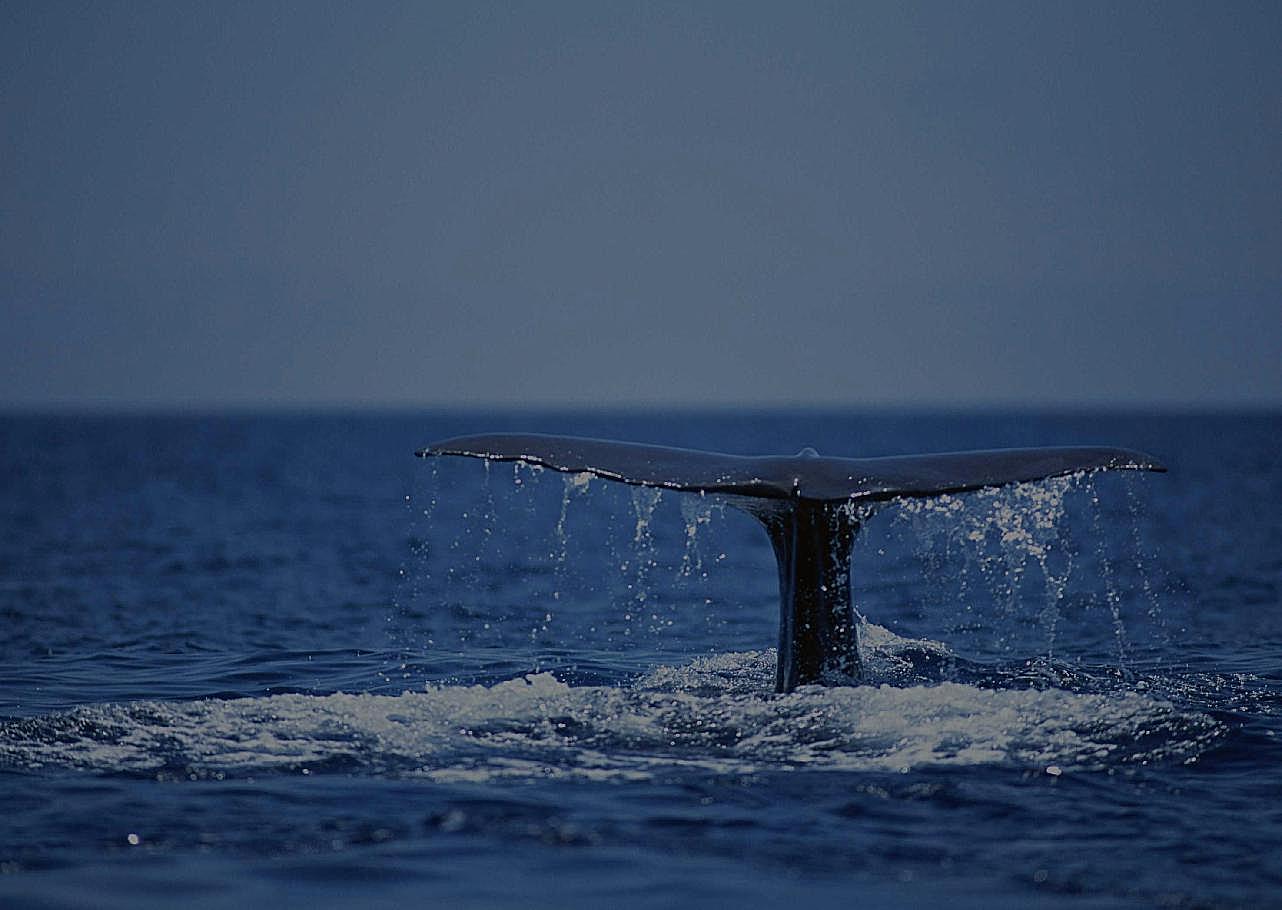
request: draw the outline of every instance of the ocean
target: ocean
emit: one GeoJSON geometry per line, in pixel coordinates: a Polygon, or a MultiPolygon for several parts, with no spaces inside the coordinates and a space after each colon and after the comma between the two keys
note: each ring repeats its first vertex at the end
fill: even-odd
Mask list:
{"type": "Polygon", "coordinates": [[[0,907],[766,907],[799,900],[807,907],[1282,907],[1282,414],[854,412],[491,413],[409,413],[0,416],[0,907]],[[861,685],[773,692],[779,584],[769,540],[753,519],[709,497],[641,489],[509,463],[413,456],[428,442],[488,430],[572,434],[747,454],[875,455],[1039,445],[1102,444],[1144,449],[1168,464],[1169,474],[1107,472],[878,507],[855,538],[852,574],[865,675],[861,685]]]}

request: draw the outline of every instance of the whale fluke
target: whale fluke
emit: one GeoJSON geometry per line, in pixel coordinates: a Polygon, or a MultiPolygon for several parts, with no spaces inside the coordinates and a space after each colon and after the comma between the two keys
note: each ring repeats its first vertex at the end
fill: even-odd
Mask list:
{"type": "Polygon", "coordinates": [[[1157,459],[1136,450],[1106,447],[1048,447],[863,458],[825,457],[808,448],[794,456],[743,456],[597,439],[529,434],[484,434],[450,438],[420,450],[418,456],[462,456],[501,461],[518,461],[568,473],[581,473],[628,484],[718,496],[760,520],[770,537],[779,567],[781,610],[776,690],[784,693],[802,684],[858,681],[860,670],[849,575],[851,545],[858,528],[857,506],[903,497],[937,496],[1097,470],[1167,470],[1157,459]]]}

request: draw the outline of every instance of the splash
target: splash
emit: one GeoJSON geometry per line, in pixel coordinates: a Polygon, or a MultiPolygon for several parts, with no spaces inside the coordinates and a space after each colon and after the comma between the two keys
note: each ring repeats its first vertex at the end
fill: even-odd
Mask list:
{"type": "Polygon", "coordinates": [[[1102,528],[1101,506],[1097,491],[1092,488],[1090,500],[1091,510],[1091,526],[1096,545],[1098,563],[1104,590],[1105,601],[1111,617],[1118,665],[1125,673],[1127,657],[1126,628],[1121,613],[1121,597],[1112,564],[1104,544],[1105,539],[1102,528]]]}
{"type": "Polygon", "coordinates": [[[714,511],[719,505],[701,494],[697,496],[689,495],[679,497],[681,513],[685,524],[684,547],[682,558],[677,574],[678,579],[686,579],[695,574],[706,577],[702,554],[698,542],[700,529],[706,527],[711,523],[714,511]]]}
{"type": "Polygon", "coordinates": [[[1131,558],[1133,569],[1138,577],[1143,598],[1146,604],[1146,616],[1156,629],[1162,641],[1168,645],[1172,642],[1170,632],[1148,567],[1151,562],[1157,562],[1150,554],[1146,553],[1142,538],[1141,529],[1143,512],[1140,500],[1136,493],[1134,483],[1127,477],[1125,488],[1130,525],[1131,558]]]}
{"type": "Polygon", "coordinates": [[[1020,599],[1031,563],[1042,578],[1042,607],[1037,611],[1048,657],[1054,654],[1060,613],[1073,567],[1073,553],[1060,541],[1061,524],[1066,512],[1066,498],[1090,480],[1088,471],[1042,481],[932,498],[896,500],[896,521],[910,523],[924,563],[935,573],[940,573],[955,551],[968,557],[961,566],[958,579],[965,611],[974,609],[967,595],[971,566],[977,566],[982,582],[1000,608],[996,645],[1002,650],[1010,650],[1005,635],[1020,607],[1020,599]]]}
{"type": "MultiPolygon", "coordinates": [[[[554,562],[558,576],[563,582],[569,558],[567,523],[572,500],[587,493],[593,477],[589,472],[563,475],[563,488],[559,514],[553,533],[555,548],[553,555],[554,562]]],[[[553,598],[560,600],[560,590],[553,591],[553,598]]]]}
{"type": "MultiPolygon", "coordinates": [[[[633,538],[633,551],[634,579],[630,586],[636,617],[629,613],[623,617],[627,621],[644,617],[648,618],[651,632],[656,632],[664,625],[671,625],[671,621],[663,620],[652,603],[649,582],[650,573],[657,564],[658,560],[651,523],[656,509],[662,498],[662,490],[648,487],[632,487],[631,496],[636,520],[633,538]]],[[[626,572],[629,563],[624,562],[620,568],[626,572]]],[[[628,635],[631,630],[625,629],[623,634],[628,635]]]]}
{"type": "Polygon", "coordinates": [[[922,767],[990,765],[1064,774],[1196,760],[1226,734],[1222,724],[1197,710],[1182,709],[1158,696],[1134,691],[1074,692],[1056,688],[992,689],[961,683],[891,685],[896,660],[921,649],[947,654],[938,643],[906,641],[875,625],[865,630],[865,661],[881,682],[857,687],[803,687],[783,696],[768,692],[776,658],[772,650],[721,654],[678,666],[660,666],[626,686],[573,686],[546,672],[489,685],[436,685],[399,695],[345,694],[98,705],[0,724],[0,768],[29,771],[64,769],[185,779],[223,778],[266,773],[350,773],[483,781],[510,778],[648,779],[680,767],[741,775],[767,770],[907,771],[922,767]]]}
{"type": "Polygon", "coordinates": [[[651,527],[651,521],[656,507],[662,496],[662,490],[650,487],[637,486],[631,488],[632,500],[636,518],[633,541],[639,549],[653,550],[653,537],[651,527]]]}
{"type": "Polygon", "coordinates": [[[556,559],[559,564],[564,565],[568,558],[568,540],[566,528],[571,502],[573,498],[586,494],[593,478],[592,474],[585,472],[575,474],[569,474],[563,475],[563,491],[558,519],[554,531],[554,538],[557,544],[557,550],[556,559]]]}

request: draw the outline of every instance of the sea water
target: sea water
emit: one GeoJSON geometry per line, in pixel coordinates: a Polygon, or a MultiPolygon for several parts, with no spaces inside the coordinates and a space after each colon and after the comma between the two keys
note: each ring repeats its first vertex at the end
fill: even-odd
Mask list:
{"type": "Polygon", "coordinates": [[[1262,906],[1282,902],[1282,462],[1278,416],[814,414],[9,416],[0,425],[0,906],[497,906],[550,907],[767,906],[799,898],[811,906],[1262,906]],[[1171,466],[1169,475],[1083,475],[960,496],[887,504],[861,513],[852,571],[866,678],[862,685],[773,693],[778,580],[768,539],[753,519],[710,497],[649,491],[509,463],[413,458],[415,448],[455,433],[508,430],[572,433],[750,454],[818,451],[857,456],[1042,444],[1116,444],[1148,450],[1171,466]]]}

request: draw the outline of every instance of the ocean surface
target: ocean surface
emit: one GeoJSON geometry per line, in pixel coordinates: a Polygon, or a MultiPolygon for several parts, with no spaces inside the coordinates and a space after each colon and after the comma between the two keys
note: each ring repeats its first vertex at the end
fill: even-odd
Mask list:
{"type": "Polygon", "coordinates": [[[0,907],[763,907],[948,906],[957,907],[1282,907],[1282,417],[880,413],[0,416],[0,907]],[[867,677],[861,685],[772,692],[778,617],[776,568],[766,535],[751,518],[704,497],[642,490],[510,464],[414,457],[414,450],[443,437],[486,430],[569,433],[752,454],[872,455],[1048,444],[1109,444],[1144,449],[1169,464],[1169,474],[1106,473],[880,507],[856,538],[852,573],[867,677]]]}

